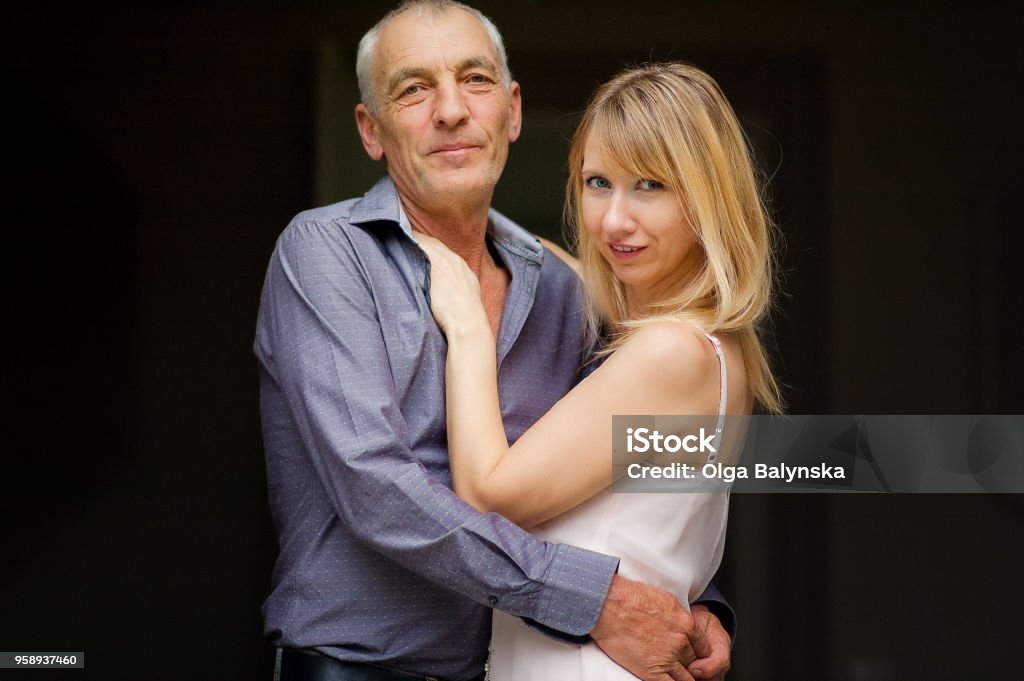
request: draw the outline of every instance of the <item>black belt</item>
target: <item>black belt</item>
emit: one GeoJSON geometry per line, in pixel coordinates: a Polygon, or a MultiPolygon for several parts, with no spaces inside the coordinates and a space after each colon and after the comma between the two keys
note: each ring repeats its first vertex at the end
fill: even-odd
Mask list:
{"type": "MultiPolygon", "coordinates": [[[[275,676],[275,681],[445,681],[437,677],[406,672],[368,663],[343,662],[311,650],[286,648],[279,650],[280,661],[279,668],[279,676],[275,676]]],[[[472,681],[483,681],[483,674],[472,681]]]]}

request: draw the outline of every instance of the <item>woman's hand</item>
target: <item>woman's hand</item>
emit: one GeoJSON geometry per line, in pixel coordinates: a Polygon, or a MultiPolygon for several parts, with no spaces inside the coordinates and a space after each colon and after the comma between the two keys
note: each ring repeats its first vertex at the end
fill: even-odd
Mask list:
{"type": "Polygon", "coordinates": [[[464,331],[478,331],[481,326],[491,331],[481,299],[479,280],[462,258],[454,253],[439,239],[414,231],[414,237],[431,262],[430,303],[432,312],[439,326],[447,336],[464,331]]]}

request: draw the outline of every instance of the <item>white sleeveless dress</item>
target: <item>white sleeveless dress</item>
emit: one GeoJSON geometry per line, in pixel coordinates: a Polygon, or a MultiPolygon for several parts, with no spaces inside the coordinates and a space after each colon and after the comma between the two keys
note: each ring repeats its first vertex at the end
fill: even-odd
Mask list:
{"type": "MultiPolygon", "coordinates": [[[[724,545],[728,505],[728,492],[656,493],[612,493],[610,487],[579,506],[531,530],[536,536],[549,542],[569,544],[620,557],[619,574],[671,592],[686,607],[705,590],[720,564],[724,545]]],[[[633,681],[637,678],[611,660],[593,642],[581,646],[562,643],[528,627],[520,618],[495,610],[487,678],[494,681],[633,681]]],[[[713,345],[720,363],[721,382],[718,429],[722,433],[727,400],[727,375],[725,359],[718,338],[705,334],[713,345]]]]}

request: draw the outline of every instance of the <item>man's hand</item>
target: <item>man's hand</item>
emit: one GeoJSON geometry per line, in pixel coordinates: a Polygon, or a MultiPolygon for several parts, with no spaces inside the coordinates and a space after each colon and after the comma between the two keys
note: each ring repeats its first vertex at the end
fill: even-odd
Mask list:
{"type": "MultiPolygon", "coordinates": [[[[599,647],[614,661],[644,681],[693,681],[693,677],[686,668],[700,658],[707,658],[714,652],[706,637],[705,632],[670,593],[617,575],[613,579],[605,604],[597,623],[590,635],[599,647]]],[[[697,668],[705,671],[704,665],[697,668]]]]}
{"type": "Polygon", "coordinates": [[[691,607],[692,614],[696,627],[704,632],[711,649],[711,655],[703,657],[688,665],[687,669],[694,678],[704,681],[724,681],[726,672],[730,669],[731,638],[722,626],[718,618],[706,606],[697,604],[691,607]]]}

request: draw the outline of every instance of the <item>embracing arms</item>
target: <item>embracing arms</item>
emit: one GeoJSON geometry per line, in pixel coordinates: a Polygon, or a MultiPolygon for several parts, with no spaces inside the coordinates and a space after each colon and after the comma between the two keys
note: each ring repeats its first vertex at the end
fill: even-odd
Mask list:
{"type": "MultiPolygon", "coordinates": [[[[431,307],[449,342],[446,370],[449,453],[455,490],[478,509],[498,512],[526,527],[540,523],[586,500],[611,483],[611,415],[617,413],[699,413],[717,410],[717,399],[707,403],[679,398],[679,384],[693,386],[691,395],[718,393],[718,362],[705,338],[678,324],[659,324],[641,332],[536,423],[510,449],[502,425],[496,384],[494,339],[481,305],[478,281],[463,261],[434,239],[417,237],[431,260],[431,307]]],[[[689,615],[670,594],[616,575],[591,637],[615,660],[642,678],[691,679],[690,673],[705,679],[721,679],[729,666],[730,639],[717,616],[698,601],[689,615]],[[689,665],[689,671],[679,667],[679,660],[689,665]]],[[[733,614],[713,586],[700,598],[730,620],[733,614]]]]}
{"type": "Polygon", "coordinates": [[[431,307],[448,340],[447,389],[449,454],[455,491],[478,509],[497,512],[525,527],[539,524],[580,504],[612,484],[611,417],[617,414],[704,414],[718,411],[719,363],[710,344],[700,333],[678,323],[660,322],[641,329],[588,378],[573,389],[510,447],[504,435],[496,386],[494,339],[480,305],[477,279],[461,259],[433,240],[419,239],[432,262],[431,307]]]}
{"type": "MultiPolygon", "coordinates": [[[[282,545],[299,557],[309,552],[299,525],[320,516],[332,535],[324,541],[329,550],[341,550],[334,539],[357,542],[383,557],[472,600],[530,618],[568,634],[584,634],[595,625],[617,560],[575,547],[544,544],[498,516],[478,514],[444,485],[447,462],[440,412],[424,408],[422,400],[435,401],[441,388],[443,341],[430,317],[420,286],[424,269],[419,261],[403,259],[408,245],[394,239],[383,242],[363,229],[338,227],[331,221],[299,219],[281,237],[270,264],[261,305],[256,347],[263,379],[263,417],[268,463],[268,481],[277,525],[283,528],[282,545]],[[413,398],[421,401],[408,409],[402,406],[413,398]]],[[[557,380],[570,383],[572,371],[557,380]]]]}
{"type": "MultiPolygon", "coordinates": [[[[281,416],[265,423],[269,459],[278,460],[276,440],[301,438],[302,446],[286,453],[311,461],[316,475],[307,482],[327,494],[339,519],[362,543],[388,559],[472,599],[526,617],[568,634],[590,634],[624,650],[621,662],[635,670],[650,669],[650,656],[630,665],[627,656],[640,654],[636,639],[663,640],[668,629],[679,635],[664,647],[676,651],[689,634],[699,655],[705,652],[695,631],[702,614],[672,616],[680,609],[653,607],[658,614],[646,617],[648,635],[635,630],[633,639],[623,635],[623,609],[649,607],[657,591],[612,575],[616,561],[575,547],[538,542],[496,515],[475,513],[425,470],[420,456],[412,451],[413,428],[399,407],[403,388],[384,342],[383,315],[409,304],[425,312],[416,270],[403,282],[379,279],[381,271],[393,269],[381,260],[383,249],[360,232],[351,234],[332,225],[298,221],[283,235],[271,264],[261,306],[257,351],[273,411],[281,416]],[[672,624],[658,626],[659,618],[672,624]]],[[[421,338],[414,330],[395,327],[391,338],[421,338]]],[[[670,677],[643,672],[644,679],[689,678],[682,669],[670,677]]],[[[270,479],[272,495],[286,492],[282,480],[270,479]]],[[[291,459],[280,458],[280,468],[292,470],[291,459]]],[[[713,654],[693,664],[712,664],[713,654]]],[[[671,655],[666,665],[679,664],[671,655]]]]}

